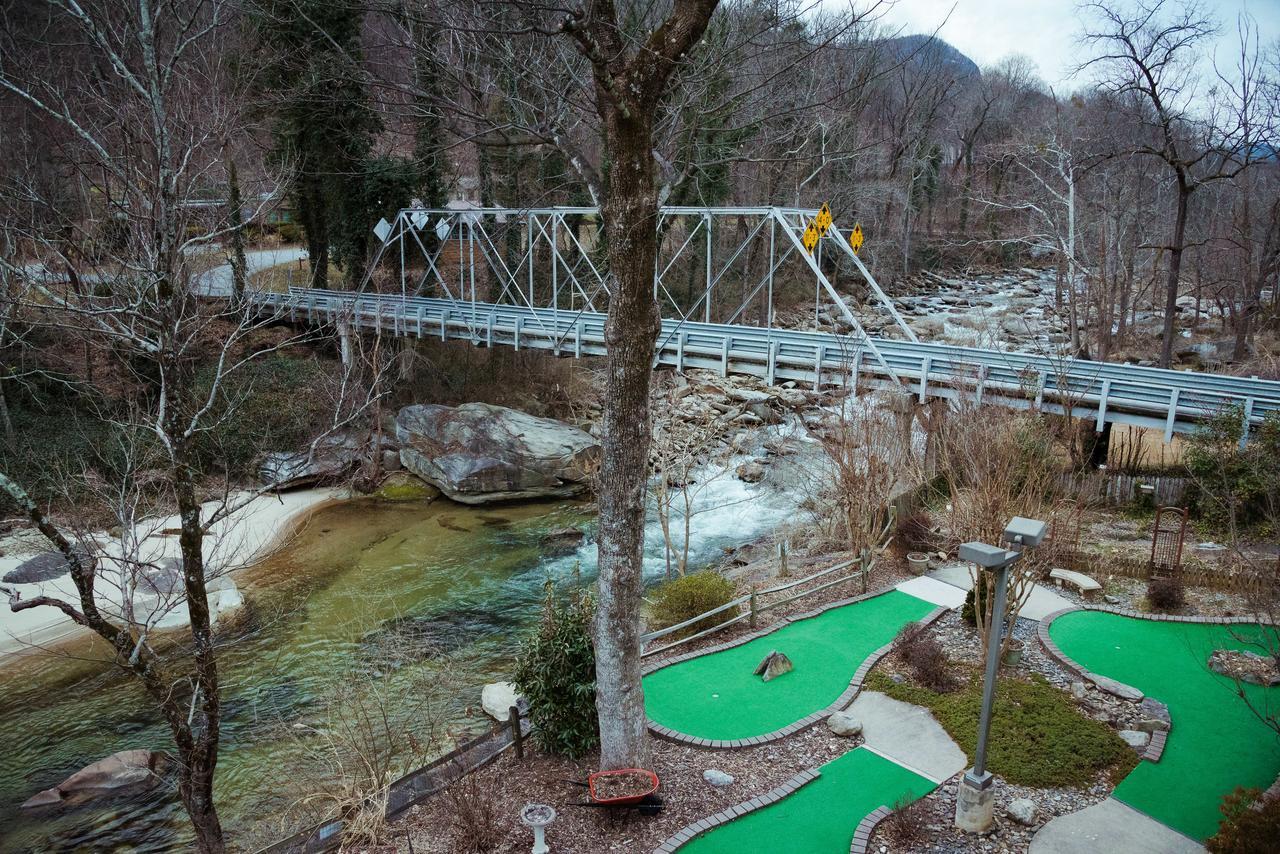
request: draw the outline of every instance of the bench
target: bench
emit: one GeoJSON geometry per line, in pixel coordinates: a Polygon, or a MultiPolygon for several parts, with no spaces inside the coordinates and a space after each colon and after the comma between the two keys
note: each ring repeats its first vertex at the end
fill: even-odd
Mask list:
{"type": "Polygon", "coordinates": [[[1050,578],[1056,582],[1058,587],[1062,587],[1065,581],[1073,586],[1087,599],[1091,599],[1103,587],[1096,580],[1082,573],[1059,568],[1055,568],[1050,571],[1050,578]]]}

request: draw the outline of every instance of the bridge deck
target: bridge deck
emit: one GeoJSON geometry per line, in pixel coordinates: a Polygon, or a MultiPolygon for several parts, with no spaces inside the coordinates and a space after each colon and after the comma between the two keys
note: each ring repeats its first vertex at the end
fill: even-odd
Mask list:
{"type": "MultiPolygon", "coordinates": [[[[924,400],[931,398],[963,399],[1001,404],[1093,419],[1100,428],[1106,422],[1162,429],[1167,439],[1233,407],[1239,407],[1242,419],[1255,429],[1269,413],[1280,412],[1280,382],[1237,377],[898,340],[665,319],[655,347],[655,364],[758,376],[770,384],[791,380],[817,386],[849,383],[854,376],[860,387],[900,388],[924,400]]],[[[343,318],[360,327],[380,330],[399,336],[466,340],[478,345],[551,350],[558,355],[604,355],[605,314],[430,298],[292,288],[288,294],[256,292],[251,297],[262,310],[287,312],[294,320],[331,323],[343,318]]]]}

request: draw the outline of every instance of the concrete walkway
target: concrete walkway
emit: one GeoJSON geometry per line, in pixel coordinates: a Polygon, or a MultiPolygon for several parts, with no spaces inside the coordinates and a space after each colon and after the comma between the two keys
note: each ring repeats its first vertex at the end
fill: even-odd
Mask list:
{"type": "Polygon", "coordinates": [[[925,576],[910,579],[895,586],[898,590],[936,605],[950,609],[956,609],[962,607],[966,596],[967,588],[961,588],[937,579],[925,576]]]}
{"type": "Polygon", "coordinates": [[[1029,847],[1030,854],[1096,854],[1100,852],[1124,852],[1128,854],[1195,854],[1206,851],[1202,845],[1113,798],[1108,798],[1100,803],[1080,811],[1052,819],[1035,834],[1029,847]]]}
{"type": "MultiPolygon", "coordinates": [[[[1019,616],[1028,619],[1038,621],[1050,614],[1065,608],[1073,607],[1077,604],[1065,598],[1048,588],[1037,584],[1019,616]]],[[[943,566],[929,573],[926,578],[943,582],[966,592],[974,585],[970,568],[967,564],[955,563],[943,566]]]]}
{"type": "Polygon", "coordinates": [[[862,691],[847,712],[862,722],[866,747],[938,784],[967,767],[967,757],[927,709],[893,699],[879,692],[862,691]]]}

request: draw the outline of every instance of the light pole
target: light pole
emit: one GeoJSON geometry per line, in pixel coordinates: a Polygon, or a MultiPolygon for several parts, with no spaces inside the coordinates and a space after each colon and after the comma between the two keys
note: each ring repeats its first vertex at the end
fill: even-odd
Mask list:
{"type": "MultiPolygon", "coordinates": [[[[994,596],[988,628],[984,689],[974,767],[966,772],[958,786],[955,825],[966,832],[983,832],[990,826],[993,818],[994,792],[992,775],[986,769],[986,757],[991,717],[993,709],[1006,602],[1009,568],[1022,557],[1021,548],[1038,546],[1046,536],[1047,526],[1044,522],[1016,516],[1006,528],[1002,540],[1015,547],[1013,551],[979,542],[962,543],[958,552],[961,559],[974,563],[981,569],[996,572],[994,596]]],[[[975,588],[982,578],[975,577],[975,588]]]]}

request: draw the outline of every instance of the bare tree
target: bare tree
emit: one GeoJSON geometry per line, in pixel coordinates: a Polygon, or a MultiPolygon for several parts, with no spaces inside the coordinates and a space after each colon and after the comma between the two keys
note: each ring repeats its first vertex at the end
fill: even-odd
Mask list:
{"type": "Polygon", "coordinates": [[[1100,88],[1119,97],[1133,96],[1132,119],[1139,131],[1131,153],[1157,158],[1165,164],[1173,180],[1171,233],[1162,250],[1168,253],[1160,366],[1167,367],[1172,363],[1175,319],[1192,194],[1207,183],[1237,176],[1259,157],[1260,133],[1268,123],[1258,114],[1263,108],[1258,95],[1260,70],[1256,42],[1249,27],[1241,30],[1242,51],[1238,77],[1232,79],[1220,74],[1212,91],[1201,91],[1194,62],[1218,28],[1199,2],[1176,3],[1165,0],[1140,0],[1125,10],[1097,2],[1083,7],[1098,20],[1097,28],[1086,30],[1083,40],[1100,52],[1083,66],[1100,68],[1100,88]]]}
{"type": "MultiPolygon", "coordinates": [[[[176,753],[179,797],[192,822],[197,851],[222,852],[226,844],[212,793],[220,743],[221,697],[209,586],[217,546],[211,532],[254,496],[225,491],[206,504],[202,446],[236,416],[230,380],[256,359],[296,342],[294,337],[260,343],[259,329],[276,321],[235,303],[200,303],[194,269],[203,254],[237,228],[199,202],[232,135],[238,132],[247,76],[230,74],[224,58],[234,36],[227,5],[47,1],[27,17],[6,17],[0,27],[0,95],[9,107],[35,116],[70,183],[83,189],[83,206],[67,206],[31,181],[12,181],[0,195],[16,208],[37,212],[23,237],[40,261],[28,267],[23,308],[40,326],[81,338],[117,364],[132,392],[132,405],[111,425],[131,461],[107,489],[123,530],[134,531],[143,511],[161,502],[179,516],[177,568],[160,584],[160,566],[141,536],[127,535],[121,545],[84,549],[12,478],[0,472],[0,491],[65,559],[75,591],[67,598],[10,594],[11,610],[50,607],[106,640],[118,666],[137,677],[170,728],[176,753]],[[189,628],[182,642],[161,641],[157,631],[177,609],[185,609],[189,628]],[[146,483],[140,469],[162,472],[158,482],[146,483]],[[147,593],[147,608],[134,607],[139,593],[147,593]]],[[[338,421],[349,424],[363,410],[359,404],[346,407],[338,421]]]]}

